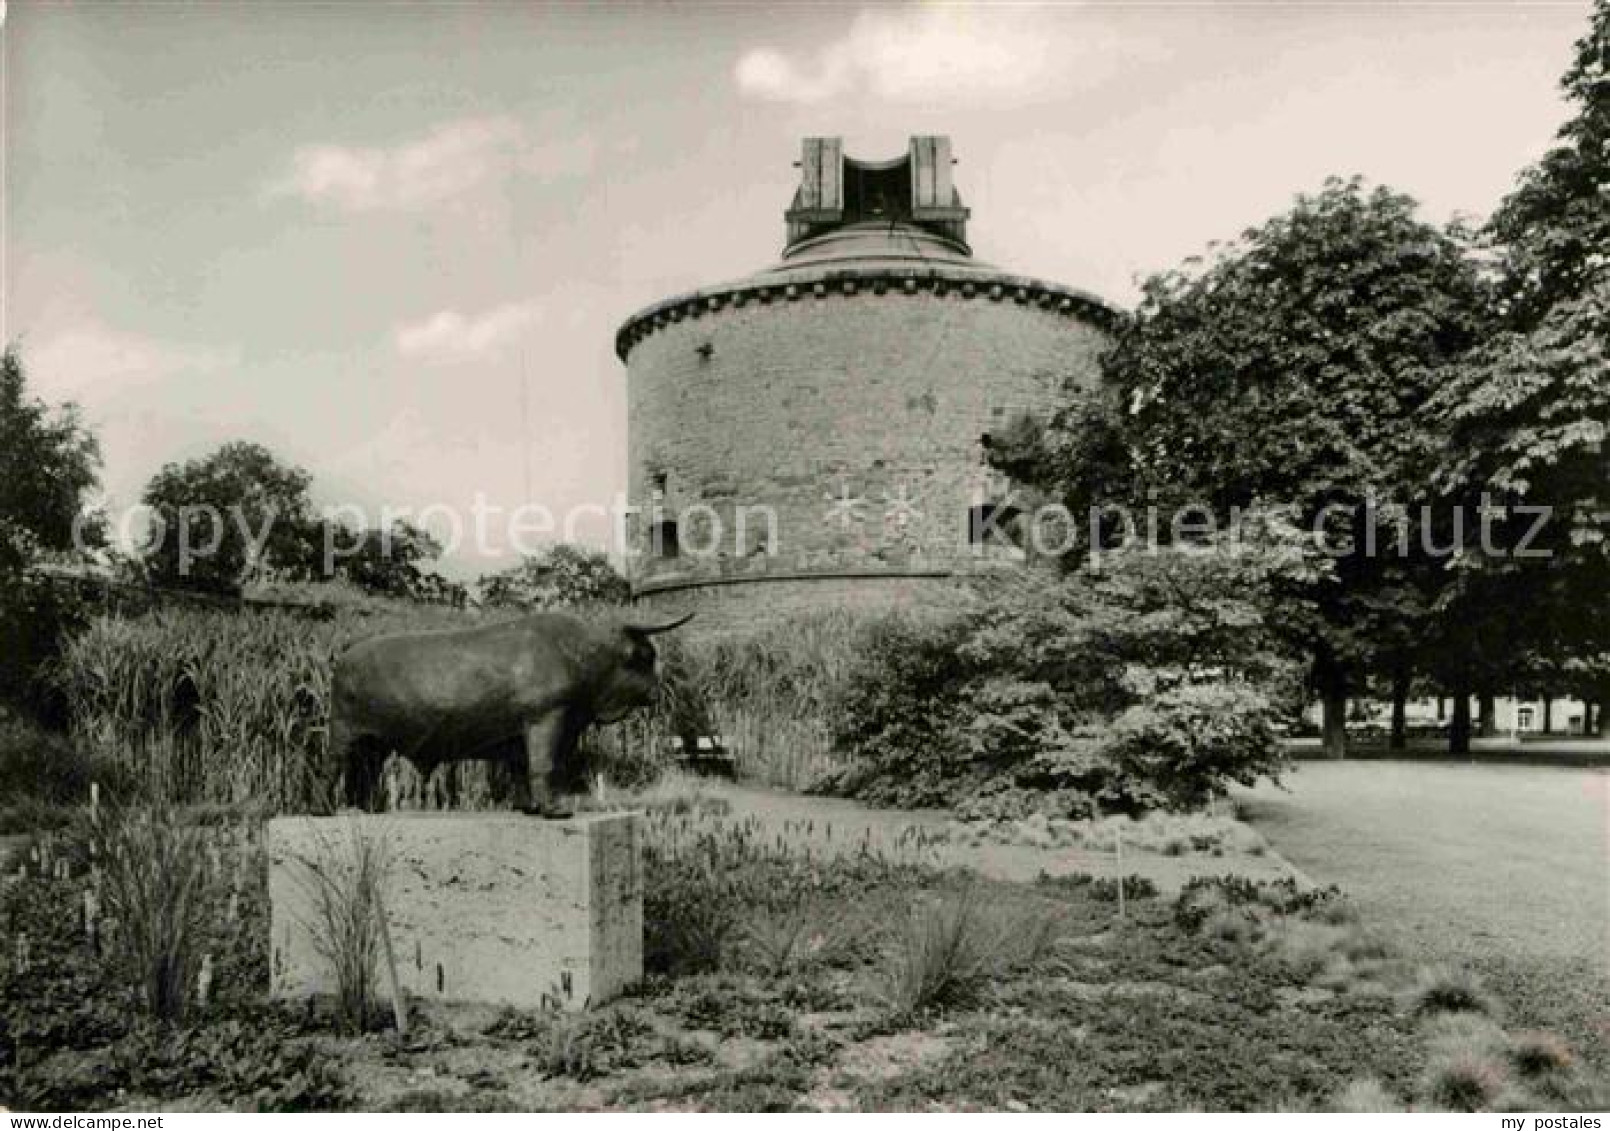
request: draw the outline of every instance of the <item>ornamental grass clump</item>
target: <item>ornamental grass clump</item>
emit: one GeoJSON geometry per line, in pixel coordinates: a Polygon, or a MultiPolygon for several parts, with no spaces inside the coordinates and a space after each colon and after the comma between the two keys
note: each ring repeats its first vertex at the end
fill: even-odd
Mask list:
{"type": "Polygon", "coordinates": [[[1464,970],[1439,967],[1423,970],[1408,995],[1408,1009],[1414,1016],[1429,1018],[1444,1014],[1470,1013],[1495,1018],[1499,1015],[1499,1004],[1474,975],[1464,970]]]}
{"type": "Polygon", "coordinates": [[[201,970],[218,892],[212,866],[213,853],[207,829],[181,823],[174,811],[161,806],[99,811],[93,819],[92,843],[99,879],[98,901],[113,945],[106,950],[111,963],[124,969],[139,990],[140,1001],[148,1014],[170,1024],[183,1020],[191,1004],[201,970]]]}
{"type": "Polygon", "coordinates": [[[391,863],[390,849],[383,837],[368,833],[352,822],[341,836],[318,839],[311,854],[295,860],[296,878],[306,894],[310,910],[301,925],[307,931],[316,955],[324,962],[334,984],[336,1017],[339,1026],[350,1033],[364,1030],[377,1013],[376,979],[381,950],[386,887],[391,863]]]}
{"type": "Polygon", "coordinates": [[[1060,918],[1045,908],[1013,908],[983,895],[977,884],[969,884],[958,891],[919,899],[909,907],[904,921],[895,929],[885,959],[882,977],[885,1003],[896,1018],[972,1004],[988,981],[1036,964],[1049,953],[1058,933],[1060,918]]]}

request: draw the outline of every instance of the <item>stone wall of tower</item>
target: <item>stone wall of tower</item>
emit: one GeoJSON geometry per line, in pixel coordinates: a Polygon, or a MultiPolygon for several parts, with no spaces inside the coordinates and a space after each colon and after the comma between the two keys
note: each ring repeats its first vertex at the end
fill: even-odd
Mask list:
{"type": "Polygon", "coordinates": [[[764,576],[735,583],[699,584],[652,589],[638,596],[637,605],[649,617],[695,612],[695,621],[683,632],[703,638],[750,631],[791,616],[827,610],[872,614],[898,609],[909,612],[950,612],[964,606],[969,597],[961,582],[949,576],[881,573],[856,575],[764,576]]]}
{"type": "Polygon", "coordinates": [[[980,438],[1018,412],[1047,413],[1060,403],[1065,382],[1095,383],[1107,333],[1084,305],[1018,287],[924,279],[917,285],[861,281],[698,299],[636,330],[626,344],[629,408],[629,498],[638,513],[629,525],[635,586],[661,603],[682,586],[690,603],[753,601],[761,608],[800,601],[842,606],[849,591],[923,589],[931,575],[974,569],[981,557],[968,540],[968,510],[992,491],[980,438]],[[661,516],[677,520],[680,557],[657,557],[651,535],[656,503],[661,516]],[[746,590],[714,597],[704,584],[720,578],[746,590]],[[784,585],[784,579],[838,577],[836,584],[784,585]]]}

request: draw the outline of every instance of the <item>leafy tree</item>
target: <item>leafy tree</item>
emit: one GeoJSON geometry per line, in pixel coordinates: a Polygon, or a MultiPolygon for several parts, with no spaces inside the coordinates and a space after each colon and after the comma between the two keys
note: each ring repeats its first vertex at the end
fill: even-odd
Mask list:
{"type": "Polygon", "coordinates": [[[538,554],[526,557],[520,564],[503,571],[481,577],[477,583],[481,603],[489,606],[533,609],[592,604],[624,604],[630,599],[630,586],[602,553],[560,542],[538,554]]]}
{"type": "Polygon", "coordinates": [[[32,698],[37,670],[57,649],[64,634],[79,620],[71,594],[47,585],[30,570],[43,556],[93,548],[101,543],[104,532],[97,523],[78,521],[88,496],[98,482],[99,447],[72,404],[53,408],[28,393],[21,357],[14,346],[0,354],[0,696],[13,699],[32,698]]]}
{"type": "Polygon", "coordinates": [[[463,604],[464,590],[421,565],[440,556],[441,548],[427,532],[403,520],[386,529],[362,528],[315,514],[310,499],[311,476],[304,469],[284,464],[265,447],[251,442],[232,442],[203,458],[164,466],[145,489],[144,500],[160,521],[161,537],[146,550],[142,563],[150,580],[159,585],[238,595],[249,580],[295,581],[344,580],[371,594],[463,604]]]}
{"type": "Polygon", "coordinates": [[[1074,520],[1074,529],[1058,540],[1069,547],[1066,556],[1076,564],[1083,552],[1115,544],[1121,532],[1120,516],[1107,510],[1110,504],[1135,505],[1136,470],[1123,413],[1110,386],[1093,390],[1076,387],[1068,390],[1067,400],[1048,426],[1027,413],[1008,420],[1005,426],[990,435],[987,450],[990,466],[1008,475],[1019,486],[1024,510],[1049,503],[1065,505],[1074,520]],[[1089,545],[1093,515],[1095,546],[1089,545]]]}
{"type": "Polygon", "coordinates": [[[1559,302],[1585,295],[1601,281],[1610,262],[1610,1],[1595,0],[1587,32],[1577,41],[1573,60],[1560,84],[1575,113],[1560,129],[1555,146],[1537,163],[1521,173],[1518,186],[1491,218],[1491,231],[1504,249],[1505,290],[1515,324],[1523,329],[1543,321],[1559,302]]]}
{"type": "MultiPolygon", "coordinates": [[[[84,547],[75,545],[75,522],[81,514],[85,500],[97,484],[101,458],[97,441],[84,425],[76,405],[70,404],[53,408],[28,393],[20,355],[13,345],[0,354],[0,523],[16,535],[27,538],[42,551],[66,552],[84,547]]],[[[98,545],[103,532],[93,525],[79,530],[79,538],[98,545]]]]}
{"type": "Polygon", "coordinates": [[[1379,521],[1369,508],[1377,502],[1410,505],[1422,498],[1435,443],[1426,412],[1446,365],[1476,342],[1486,297],[1459,231],[1443,231],[1418,219],[1410,197],[1333,178],[1318,192],[1201,261],[1148,279],[1138,312],[1122,326],[1104,364],[1105,388],[1098,397],[1074,401],[1045,438],[1051,451],[1028,465],[1050,479],[1045,485],[1080,508],[1096,497],[1158,511],[1163,531],[1188,508],[1201,509],[1223,530],[1241,510],[1258,505],[1292,506],[1299,526],[1322,535],[1337,557],[1333,573],[1273,588],[1271,619],[1311,660],[1311,677],[1325,704],[1327,749],[1343,752],[1345,699],[1373,663],[1404,664],[1436,575],[1367,538],[1379,521]]]}
{"type": "Polygon", "coordinates": [[[237,596],[245,582],[257,572],[281,566],[300,571],[308,560],[311,506],[308,492],[312,477],[302,468],[282,464],[264,445],[237,440],[200,459],[165,465],[146,487],[143,500],[160,522],[159,533],[144,554],[144,564],[155,584],[237,596]]]}
{"type": "Polygon", "coordinates": [[[396,520],[388,530],[366,527],[360,530],[325,517],[314,522],[303,542],[303,555],[317,553],[317,558],[305,557],[283,572],[309,577],[344,580],[368,594],[408,600],[463,605],[466,595],[463,587],[422,566],[442,556],[441,545],[426,531],[404,520],[396,520]],[[331,549],[328,562],[325,558],[326,547],[331,549]]]}
{"type": "MultiPolygon", "coordinates": [[[[1610,272],[1592,292],[1556,304],[1533,331],[1502,333],[1456,369],[1435,405],[1448,430],[1448,452],[1439,469],[1439,483],[1450,497],[1465,498],[1486,492],[1497,507],[1549,506],[1551,515],[1542,525],[1525,513],[1503,515],[1504,529],[1519,538],[1528,534],[1527,557],[1500,555],[1475,560],[1482,568],[1524,571],[1528,560],[1554,560],[1560,582],[1583,581],[1573,573],[1583,570],[1596,580],[1610,555],[1610,448],[1610,272]]],[[[1513,542],[1492,540],[1499,548],[1513,548],[1513,542]]]]}
{"type": "Polygon", "coordinates": [[[409,599],[430,604],[449,605],[461,609],[469,602],[469,592],[466,586],[435,571],[420,571],[407,594],[409,599]]]}
{"type": "MultiPolygon", "coordinates": [[[[1447,451],[1436,476],[1447,506],[1469,515],[1485,508],[1492,530],[1484,547],[1479,526],[1466,522],[1460,556],[1439,601],[1439,660],[1457,700],[1542,666],[1576,660],[1574,681],[1589,700],[1610,701],[1610,665],[1600,666],[1610,647],[1610,275],[1596,289],[1553,305],[1534,329],[1502,333],[1458,367],[1434,405],[1447,435],[1447,451]]],[[[1459,720],[1450,738],[1456,753],[1468,749],[1468,728],[1459,720]]]]}
{"type": "MultiPolygon", "coordinates": [[[[1490,690],[1493,678],[1524,680],[1551,672],[1590,702],[1610,702],[1610,4],[1599,0],[1561,84],[1576,113],[1561,128],[1556,146],[1519,176],[1519,184],[1494,215],[1489,232],[1498,242],[1508,326],[1455,369],[1433,406],[1448,444],[1435,478],[1447,505],[1470,512],[1486,503],[1501,534],[1488,544],[1511,549],[1524,537],[1530,557],[1488,553],[1467,525],[1457,569],[1439,599],[1438,656],[1459,701],[1469,689],[1490,690]],[[1531,530],[1541,510],[1549,519],[1536,531],[1531,530]]],[[[1457,752],[1468,747],[1468,725],[1455,725],[1451,743],[1457,752]]]]}

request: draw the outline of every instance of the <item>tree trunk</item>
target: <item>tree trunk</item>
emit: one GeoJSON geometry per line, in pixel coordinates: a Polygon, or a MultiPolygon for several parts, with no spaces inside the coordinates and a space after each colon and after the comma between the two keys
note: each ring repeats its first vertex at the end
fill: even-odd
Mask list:
{"type": "Polygon", "coordinates": [[[1545,736],[1551,733],[1552,729],[1552,707],[1553,701],[1552,697],[1545,695],[1542,700],[1543,713],[1542,716],[1542,732],[1545,736]]]}
{"type": "Polygon", "coordinates": [[[1347,752],[1345,722],[1345,713],[1348,699],[1344,693],[1330,689],[1322,696],[1322,751],[1327,758],[1345,758],[1347,752]]]}
{"type": "Polygon", "coordinates": [[[1449,729],[1449,738],[1448,753],[1453,756],[1466,757],[1470,754],[1471,723],[1470,700],[1468,688],[1456,687],[1453,702],[1452,718],[1449,729]]]}
{"type": "Polygon", "coordinates": [[[1410,674],[1405,666],[1394,672],[1392,683],[1391,730],[1389,741],[1389,749],[1393,751],[1402,751],[1406,749],[1406,707],[1410,686],[1410,674]]]}
{"type": "Polygon", "coordinates": [[[1347,749],[1346,726],[1346,710],[1348,698],[1347,680],[1344,671],[1322,652],[1316,660],[1313,675],[1322,706],[1322,753],[1325,758],[1346,758],[1347,749]]]}
{"type": "Polygon", "coordinates": [[[1494,696],[1489,692],[1481,692],[1478,697],[1479,705],[1478,734],[1483,737],[1489,737],[1494,733],[1495,725],[1495,707],[1494,696]]]}

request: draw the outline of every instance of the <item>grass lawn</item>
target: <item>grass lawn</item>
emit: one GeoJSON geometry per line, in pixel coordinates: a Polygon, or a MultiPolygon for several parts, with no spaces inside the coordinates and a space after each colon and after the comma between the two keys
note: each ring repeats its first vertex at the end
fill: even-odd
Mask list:
{"type": "MultiPolygon", "coordinates": [[[[1386,735],[1381,733],[1350,733],[1348,737],[1348,757],[1354,759],[1424,760],[1437,762],[1551,765],[1585,767],[1610,766],[1610,738],[1537,733],[1515,734],[1503,733],[1487,737],[1472,737],[1469,755],[1456,757],[1449,754],[1447,736],[1412,736],[1402,751],[1391,750],[1386,735]]],[[[1287,747],[1292,756],[1301,760],[1325,759],[1319,738],[1305,737],[1288,740],[1287,747]]]]}
{"type": "Polygon", "coordinates": [[[1287,791],[1265,786],[1241,796],[1242,810],[1279,852],[1319,882],[1340,884],[1379,932],[1410,958],[1474,969],[1504,998],[1514,1025],[1557,1030],[1610,1076],[1610,882],[1610,773],[1602,769],[1377,761],[1304,762],[1287,776],[1287,791]]]}

